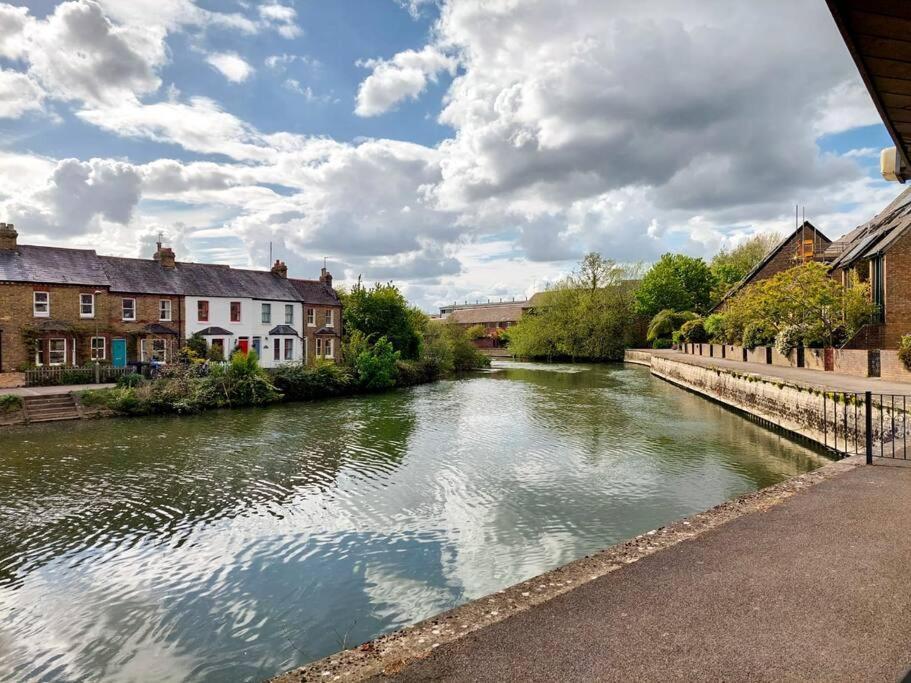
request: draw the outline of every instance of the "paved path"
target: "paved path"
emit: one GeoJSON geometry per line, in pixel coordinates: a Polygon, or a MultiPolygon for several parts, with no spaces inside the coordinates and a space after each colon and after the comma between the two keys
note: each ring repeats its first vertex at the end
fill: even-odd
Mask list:
{"type": "Polygon", "coordinates": [[[434,650],[432,655],[401,670],[395,680],[512,681],[823,680],[828,681],[901,680],[911,668],[911,467],[881,463],[860,467],[831,478],[763,512],[750,514],[627,566],[538,606],[434,650]]]}
{"type": "Polygon", "coordinates": [[[866,378],[802,368],[785,367],[702,356],[696,356],[672,350],[642,350],[652,355],[706,367],[717,367],[752,373],[768,377],[778,378],[808,386],[812,386],[825,389],[853,392],[863,392],[869,390],[875,393],[904,394],[911,395],[911,383],[883,380],[879,378],[866,378]]]}
{"type": "Polygon", "coordinates": [[[38,387],[22,387],[16,388],[0,389],[0,395],[39,396],[62,394],[90,389],[99,389],[115,387],[115,383],[103,383],[101,384],[87,384],[38,387]]]}

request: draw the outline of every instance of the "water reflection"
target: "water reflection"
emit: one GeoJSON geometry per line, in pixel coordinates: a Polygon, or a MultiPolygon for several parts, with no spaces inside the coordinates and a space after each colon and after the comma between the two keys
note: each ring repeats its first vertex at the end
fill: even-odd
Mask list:
{"type": "Polygon", "coordinates": [[[470,378],[385,395],[182,418],[102,421],[5,432],[0,469],[0,674],[5,680],[242,680],[260,678],[407,624],[664,523],[818,465],[819,457],[709,402],[652,378],[643,367],[516,366],[470,378]]]}

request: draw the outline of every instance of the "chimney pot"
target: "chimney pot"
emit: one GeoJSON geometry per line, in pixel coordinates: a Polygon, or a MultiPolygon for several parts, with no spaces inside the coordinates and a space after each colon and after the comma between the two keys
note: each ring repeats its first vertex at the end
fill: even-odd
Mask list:
{"type": "Polygon", "coordinates": [[[287,278],[288,269],[286,265],[283,261],[277,259],[271,269],[271,272],[275,275],[282,278],[287,278]]]}
{"type": "Polygon", "coordinates": [[[169,247],[162,247],[160,242],[157,244],[158,248],[153,257],[163,268],[172,269],[176,267],[176,259],[173,250],[169,247]]]}
{"type": "Polygon", "coordinates": [[[332,287],[333,278],[325,266],[321,269],[320,278],[319,277],[320,282],[330,287],[332,287]]]}
{"type": "Polygon", "coordinates": [[[17,250],[17,238],[18,234],[15,229],[13,223],[0,223],[0,251],[13,251],[17,250]]]}

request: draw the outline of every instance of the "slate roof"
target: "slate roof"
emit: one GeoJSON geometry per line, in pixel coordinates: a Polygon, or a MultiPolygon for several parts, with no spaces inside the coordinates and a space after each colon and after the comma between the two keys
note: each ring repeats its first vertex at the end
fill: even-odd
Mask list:
{"type": "Polygon", "coordinates": [[[336,292],[332,288],[318,280],[309,280],[289,278],[288,282],[294,286],[300,298],[305,303],[328,306],[340,306],[341,304],[336,292]]]}
{"type": "Polygon", "coordinates": [[[339,336],[337,331],[333,328],[324,326],[317,330],[314,334],[317,336],[339,336]]]}
{"type": "Polygon", "coordinates": [[[191,334],[197,334],[200,336],[233,336],[233,332],[217,326],[211,326],[191,334]]]}
{"type": "Polygon", "coordinates": [[[167,335],[171,335],[178,336],[179,333],[175,330],[159,323],[151,323],[144,326],[143,331],[150,334],[167,335]]]}
{"type": "Polygon", "coordinates": [[[831,245],[829,251],[834,258],[831,264],[832,268],[848,268],[859,260],[881,255],[911,226],[911,188],[908,188],[871,220],[859,226],[831,245]]]}
{"type": "Polygon", "coordinates": [[[293,327],[286,325],[277,325],[267,333],[271,336],[299,336],[293,327]]]}
{"type": "Polygon", "coordinates": [[[0,281],[57,284],[74,284],[106,287],[110,283],[95,251],[30,245],[20,245],[16,251],[0,251],[0,281]]]}

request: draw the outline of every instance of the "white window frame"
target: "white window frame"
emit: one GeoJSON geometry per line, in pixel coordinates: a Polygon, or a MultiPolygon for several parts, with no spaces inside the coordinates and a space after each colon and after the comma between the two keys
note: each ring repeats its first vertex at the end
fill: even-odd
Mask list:
{"type": "Polygon", "coordinates": [[[314,308],[307,308],[307,327],[315,327],[316,312],[314,308]]]}
{"type": "Polygon", "coordinates": [[[334,311],[331,309],[327,309],[325,313],[325,326],[329,328],[334,328],[334,311]]]}
{"type": "Polygon", "coordinates": [[[322,356],[322,339],[318,337],[316,339],[316,357],[318,358],[322,356]]]}
{"type": "Polygon", "coordinates": [[[261,324],[271,324],[271,311],[272,307],[271,303],[261,303],[261,324]]]}
{"type": "Polygon", "coordinates": [[[294,325],[294,304],[285,304],[285,325],[294,325]]]}
{"type": "Polygon", "coordinates": [[[33,291],[33,317],[50,317],[50,301],[49,292],[45,291],[33,291]],[[44,301],[39,303],[38,299],[39,295],[43,295],[44,301]],[[39,305],[45,306],[43,311],[38,310],[39,305]]]}
{"type": "Polygon", "coordinates": [[[83,319],[90,319],[95,317],[95,295],[88,293],[80,293],[79,298],[79,317],[83,319]],[[88,313],[85,312],[84,308],[87,302],[90,309],[88,313]]]}
{"type": "Polygon", "coordinates": [[[147,356],[147,348],[146,344],[147,338],[140,339],[140,353],[141,357],[144,362],[149,362],[153,359],[151,354],[155,352],[155,343],[159,342],[163,345],[162,352],[163,357],[160,362],[164,363],[168,363],[168,344],[166,339],[152,337],[147,340],[151,342],[149,351],[147,356]]]}
{"type": "Polygon", "coordinates": [[[51,338],[47,340],[48,344],[47,359],[49,366],[62,366],[66,365],[67,359],[67,346],[65,338],[51,338]],[[55,342],[62,342],[62,351],[63,355],[61,362],[53,362],[52,358],[55,352],[51,345],[55,342]]]}
{"type": "Polygon", "coordinates": [[[172,301],[169,299],[159,299],[159,320],[162,321],[168,322],[172,321],[173,309],[172,301]],[[165,311],[167,314],[165,317],[165,311]]]}
{"type": "Polygon", "coordinates": [[[106,338],[102,336],[94,336],[90,338],[90,357],[92,361],[106,360],[106,355],[107,347],[106,338]],[[100,355],[97,354],[95,344],[96,340],[100,340],[101,344],[100,355]]]}
{"type": "Polygon", "coordinates": [[[283,339],[283,360],[288,361],[293,360],[294,356],[294,341],[293,337],[288,337],[283,339]]]}
{"type": "Polygon", "coordinates": [[[325,353],[325,357],[330,359],[334,359],[334,347],[333,340],[334,339],[330,338],[325,340],[324,347],[325,353]]]}
{"type": "Polygon", "coordinates": [[[121,312],[123,321],[136,321],[136,298],[122,298],[121,303],[121,312]],[[132,302],[132,316],[127,318],[126,309],[126,302],[132,302]]]}

